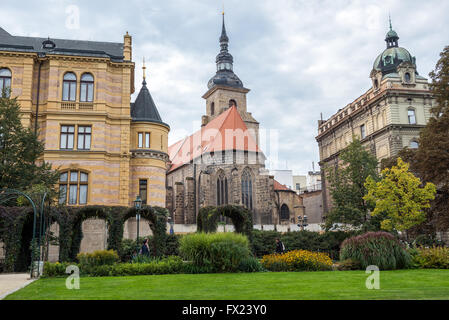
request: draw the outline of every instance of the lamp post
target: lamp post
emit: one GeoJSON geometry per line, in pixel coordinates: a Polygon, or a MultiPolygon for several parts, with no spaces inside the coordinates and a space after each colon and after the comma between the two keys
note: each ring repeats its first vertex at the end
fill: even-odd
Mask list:
{"type": "Polygon", "coordinates": [[[140,216],[140,212],[142,205],[142,201],[140,195],[137,195],[136,200],[134,200],[134,204],[136,211],[137,230],[137,236],[136,240],[137,252],[139,251],[139,228],[140,216]]]}
{"type": "Polygon", "coordinates": [[[305,216],[298,216],[298,220],[299,222],[298,227],[302,228],[301,229],[301,231],[304,231],[304,227],[307,227],[308,225],[307,221],[308,219],[307,215],[303,215],[305,216]]]}

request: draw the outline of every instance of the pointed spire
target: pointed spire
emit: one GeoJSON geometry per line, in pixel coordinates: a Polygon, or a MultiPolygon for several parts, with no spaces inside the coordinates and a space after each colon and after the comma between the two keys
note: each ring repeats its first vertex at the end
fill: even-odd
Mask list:
{"type": "Polygon", "coordinates": [[[224,16],[225,14],[223,9],[222,16],[222,32],[220,38],[220,43],[227,42],[229,41],[229,39],[226,33],[225,23],[224,16]]]}
{"type": "Polygon", "coordinates": [[[394,30],[392,28],[391,14],[389,14],[389,19],[390,31],[394,30]]]}

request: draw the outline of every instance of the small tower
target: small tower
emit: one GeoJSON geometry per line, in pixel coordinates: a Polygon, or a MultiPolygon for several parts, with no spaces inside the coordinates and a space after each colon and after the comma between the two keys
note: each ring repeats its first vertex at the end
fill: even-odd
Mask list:
{"type": "Polygon", "coordinates": [[[246,95],[250,90],[244,87],[243,83],[233,71],[233,56],[228,52],[229,39],[227,34],[225,25],[224,12],[222,14],[222,28],[219,40],[220,46],[220,51],[216,57],[216,73],[208,82],[208,90],[203,96],[206,101],[206,115],[203,116],[202,121],[203,126],[226,110],[231,106],[235,106],[246,125],[249,130],[254,132],[254,137],[259,144],[259,124],[247,110],[247,102],[246,95]]]}
{"type": "Polygon", "coordinates": [[[147,87],[145,71],[146,70],[145,61],[143,61],[143,76],[142,87],[134,103],[131,103],[131,127],[130,131],[131,137],[131,144],[130,151],[131,155],[130,170],[130,203],[139,194],[144,202],[149,205],[165,207],[165,178],[168,160],[168,134],[170,130],[169,125],[163,122],[155,104],[147,87]]]}

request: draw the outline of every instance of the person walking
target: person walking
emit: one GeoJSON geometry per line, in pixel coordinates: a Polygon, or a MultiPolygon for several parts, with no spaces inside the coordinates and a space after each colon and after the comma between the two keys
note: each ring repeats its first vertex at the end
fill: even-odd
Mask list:
{"type": "Polygon", "coordinates": [[[142,255],[149,256],[150,252],[149,251],[148,239],[145,239],[141,248],[140,252],[142,255]]]}
{"type": "Polygon", "coordinates": [[[285,247],[282,241],[278,238],[276,238],[276,252],[277,254],[281,254],[285,252],[285,247]]]}

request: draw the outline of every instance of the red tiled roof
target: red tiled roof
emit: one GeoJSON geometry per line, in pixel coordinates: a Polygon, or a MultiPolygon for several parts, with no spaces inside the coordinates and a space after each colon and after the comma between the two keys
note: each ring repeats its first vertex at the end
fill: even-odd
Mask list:
{"type": "Polygon", "coordinates": [[[292,190],[286,186],[282,184],[281,185],[278,181],[274,180],[274,190],[277,191],[294,191],[292,190]]]}
{"type": "Polygon", "coordinates": [[[190,136],[177,142],[169,147],[168,151],[171,163],[169,172],[178,168],[196,158],[206,153],[221,151],[234,150],[256,152],[261,152],[257,144],[251,135],[235,106],[233,106],[211,121],[205,126],[190,136]]]}

